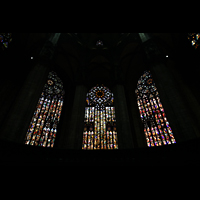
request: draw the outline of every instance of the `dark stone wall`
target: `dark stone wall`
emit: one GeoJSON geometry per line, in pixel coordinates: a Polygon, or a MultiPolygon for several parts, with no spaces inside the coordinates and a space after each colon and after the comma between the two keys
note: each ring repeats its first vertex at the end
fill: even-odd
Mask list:
{"type": "Polygon", "coordinates": [[[143,125],[140,118],[139,111],[137,104],[137,99],[135,94],[135,90],[137,87],[137,83],[139,78],[147,68],[149,66],[146,66],[143,60],[143,57],[142,52],[135,52],[137,53],[132,52],[132,56],[130,53],[129,57],[126,57],[126,62],[130,64],[129,65],[127,71],[125,75],[124,82],[125,93],[127,102],[127,106],[129,115],[131,129],[134,146],[134,148],[137,147],[146,147],[146,141],[145,136],[144,136],[143,125]]]}
{"type": "Polygon", "coordinates": [[[15,100],[11,108],[7,114],[4,124],[1,127],[1,133],[0,137],[3,139],[14,141],[16,142],[23,143],[23,141],[27,131],[34,112],[40,96],[48,74],[48,67],[44,66],[38,64],[38,65],[34,66],[30,72],[26,77],[26,79],[15,100]]]}
{"type": "Polygon", "coordinates": [[[169,122],[177,142],[181,142],[199,137],[199,132],[197,124],[198,124],[199,120],[198,116],[200,107],[197,101],[187,85],[184,84],[177,72],[170,67],[163,64],[156,64],[151,66],[151,70],[157,87],[159,92],[161,101],[165,110],[167,118],[169,122]]]}
{"type": "Polygon", "coordinates": [[[127,104],[125,93],[123,85],[116,85],[113,89],[114,98],[115,104],[116,120],[116,124],[118,136],[118,141],[119,149],[130,149],[134,147],[133,144],[133,140],[131,130],[127,104]]]}
{"type": "MultiPolygon", "coordinates": [[[[72,109],[70,115],[69,123],[63,123],[62,129],[64,129],[61,131],[63,135],[62,138],[61,148],[72,149],[81,149],[82,147],[83,129],[84,125],[84,121],[85,105],[87,89],[85,86],[81,85],[77,85],[75,90],[75,94],[73,100],[72,109]]],[[[66,119],[66,115],[70,114],[68,113],[66,113],[64,119],[65,120],[66,119]]]]}

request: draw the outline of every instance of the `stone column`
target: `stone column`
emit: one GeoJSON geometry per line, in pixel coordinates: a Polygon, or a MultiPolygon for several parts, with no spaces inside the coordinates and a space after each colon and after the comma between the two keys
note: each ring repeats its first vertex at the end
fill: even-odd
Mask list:
{"type": "Polygon", "coordinates": [[[176,73],[173,73],[175,77],[176,81],[176,83],[180,89],[179,90],[179,91],[181,94],[185,104],[188,112],[188,116],[190,117],[191,124],[194,129],[194,134],[195,132],[196,137],[200,137],[199,125],[200,123],[200,105],[199,103],[190,89],[187,85],[183,83],[182,79],[180,78],[178,73],[174,72],[176,73]]]}
{"type": "Polygon", "coordinates": [[[161,64],[155,64],[154,66],[153,64],[151,71],[157,88],[160,95],[160,98],[166,113],[167,118],[171,127],[177,142],[184,141],[190,139],[192,139],[196,137],[195,132],[195,130],[193,122],[192,117],[189,112],[189,105],[186,105],[185,100],[186,97],[182,96],[180,90],[179,86],[177,84],[176,79],[175,81],[172,74],[170,71],[165,65],[161,64]]]}
{"type": "Polygon", "coordinates": [[[65,148],[70,149],[81,149],[82,147],[83,132],[84,124],[85,103],[86,101],[87,88],[85,86],[81,85],[77,85],[75,93],[74,101],[72,111],[72,115],[69,125],[70,123],[69,132],[65,134],[69,135],[66,138],[65,144],[65,148]]]}
{"type": "Polygon", "coordinates": [[[1,130],[1,138],[4,139],[16,142],[23,143],[23,140],[26,134],[29,125],[37,104],[38,100],[40,96],[47,77],[48,72],[48,68],[44,66],[38,64],[38,65],[34,66],[26,78],[26,79],[22,88],[21,89],[11,110],[9,114],[8,112],[7,118],[4,125],[1,130]]]}
{"type": "Polygon", "coordinates": [[[118,141],[119,149],[130,149],[134,147],[133,144],[133,140],[131,131],[130,122],[128,114],[127,106],[124,88],[122,85],[116,85],[113,90],[114,96],[114,101],[116,116],[116,125],[118,136],[118,141]]]}
{"type": "MultiPolygon", "coordinates": [[[[127,99],[129,96],[129,103],[131,104],[130,109],[131,109],[130,111],[132,115],[132,119],[131,123],[130,123],[134,130],[135,138],[133,134],[133,137],[134,141],[133,142],[135,147],[147,147],[146,139],[145,136],[144,131],[143,124],[141,120],[139,111],[137,103],[137,99],[134,91],[135,91],[136,88],[132,88],[132,91],[129,91],[129,93],[127,99]]],[[[131,118],[130,119],[131,121],[131,118]]]]}
{"type": "Polygon", "coordinates": [[[151,65],[150,70],[151,72],[160,96],[161,103],[162,103],[165,110],[166,116],[168,120],[174,134],[176,140],[179,142],[194,138],[196,137],[195,130],[195,125],[193,122],[192,118],[185,100],[186,97],[181,93],[180,87],[184,86],[178,86],[178,79],[174,77],[172,71],[167,67],[163,64],[164,59],[162,59],[163,56],[160,50],[155,43],[151,38],[146,41],[142,35],[141,39],[144,46],[144,50],[146,54],[147,60],[147,64],[151,65]]]}

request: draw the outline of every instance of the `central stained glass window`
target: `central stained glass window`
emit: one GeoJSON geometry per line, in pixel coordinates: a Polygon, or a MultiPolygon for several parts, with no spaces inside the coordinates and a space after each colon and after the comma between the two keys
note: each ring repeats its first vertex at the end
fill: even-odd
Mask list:
{"type": "Polygon", "coordinates": [[[114,96],[109,89],[102,84],[102,85],[94,87],[87,93],[86,98],[86,102],[84,122],[83,140],[82,145],[82,149],[86,150],[107,149],[118,149],[118,143],[116,127],[115,111],[114,102],[114,96]]]}

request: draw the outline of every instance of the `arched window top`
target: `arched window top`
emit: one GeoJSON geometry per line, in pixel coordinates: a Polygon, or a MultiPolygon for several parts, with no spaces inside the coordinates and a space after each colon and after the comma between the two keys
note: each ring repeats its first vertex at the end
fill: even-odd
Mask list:
{"type": "Polygon", "coordinates": [[[159,96],[159,94],[155,85],[154,81],[150,72],[151,71],[145,71],[141,77],[139,79],[137,85],[137,90],[136,88],[135,92],[138,98],[148,97],[151,98],[154,96],[152,95],[159,96]]]}
{"type": "Polygon", "coordinates": [[[89,105],[91,106],[103,108],[105,108],[105,106],[109,106],[113,105],[114,101],[114,96],[110,89],[106,87],[102,84],[103,85],[98,85],[90,89],[88,93],[87,94],[86,100],[88,107],[89,105]]]}

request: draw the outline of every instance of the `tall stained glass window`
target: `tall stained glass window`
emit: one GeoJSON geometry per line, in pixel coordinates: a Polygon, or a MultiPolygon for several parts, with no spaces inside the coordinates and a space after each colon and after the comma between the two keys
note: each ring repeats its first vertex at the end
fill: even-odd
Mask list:
{"type": "Polygon", "coordinates": [[[87,93],[86,98],[86,102],[84,122],[83,140],[82,145],[82,149],[86,150],[107,149],[118,149],[118,143],[116,125],[115,113],[114,100],[114,96],[108,88],[103,85],[96,85],[98,86],[94,87],[87,93]]]}
{"type": "Polygon", "coordinates": [[[144,126],[144,131],[148,147],[166,145],[174,143],[176,143],[172,130],[168,121],[162,104],[156,87],[151,74],[150,75],[150,71],[145,71],[138,81],[137,86],[137,90],[136,88],[135,93],[137,97],[137,102],[140,114],[141,120],[144,126]]]}
{"type": "Polygon", "coordinates": [[[60,120],[64,99],[64,95],[65,93],[63,87],[63,83],[56,73],[52,71],[52,72],[49,73],[47,82],[44,87],[42,92],[41,97],[40,97],[28,129],[25,139],[25,143],[26,145],[30,145],[46,147],[53,147],[56,138],[57,130],[57,126],[60,120]]]}

